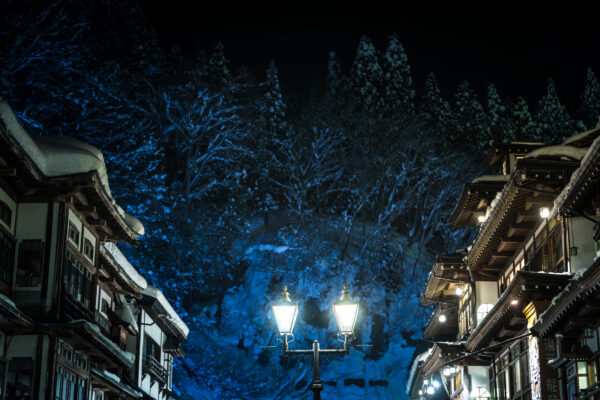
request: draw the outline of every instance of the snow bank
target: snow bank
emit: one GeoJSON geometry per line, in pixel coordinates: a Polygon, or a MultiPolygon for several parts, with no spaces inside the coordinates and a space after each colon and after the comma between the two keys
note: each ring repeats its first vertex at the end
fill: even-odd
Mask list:
{"type": "Polygon", "coordinates": [[[565,145],[572,143],[585,138],[595,133],[598,133],[599,129],[597,126],[596,128],[576,134],[566,139],[562,144],[565,145]]]}
{"type": "Polygon", "coordinates": [[[142,294],[152,297],[157,299],[164,309],[166,310],[169,321],[172,322],[183,335],[185,339],[189,333],[189,329],[179,316],[174,310],[162,292],[157,288],[149,284],[146,289],[143,290],[142,294]]]}
{"type": "Polygon", "coordinates": [[[487,182],[505,182],[509,180],[510,175],[485,175],[478,177],[473,180],[472,183],[487,182]]]}
{"type": "Polygon", "coordinates": [[[269,251],[280,254],[288,250],[290,248],[287,246],[279,246],[267,244],[258,244],[260,245],[256,245],[250,246],[247,250],[246,248],[245,254],[250,254],[255,251],[269,251]]]}
{"type": "Polygon", "coordinates": [[[102,246],[108,253],[112,257],[115,262],[121,269],[127,277],[137,285],[140,289],[144,290],[147,286],[147,282],[143,276],[134,268],[123,254],[115,243],[109,242],[105,242],[102,246]]]}
{"type": "Polygon", "coordinates": [[[586,148],[583,149],[570,146],[562,145],[557,145],[553,146],[548,146],[534,150],[523,157],[526,158],[532,158],[549,157],[547,156],[556,157],[565,157],[570,159],[581,160],[586,154],[588,149],[586,148]]]}
{"type": "Polygon", "coordinates": [[[9,135],[46,177],[56,177],[97,171],[102,186],[113,207],[128,227],[139,236],[144,234],[143,224],[136,218],[128,214],[116,203],[112,197],[108,181],[108,177],[104,160],[102,153],[94,147],[71,137],[63,136],[51,136],[39,137],[34,139],[22,128],[8,104],[0,97],[0,118],[9,135]]]}

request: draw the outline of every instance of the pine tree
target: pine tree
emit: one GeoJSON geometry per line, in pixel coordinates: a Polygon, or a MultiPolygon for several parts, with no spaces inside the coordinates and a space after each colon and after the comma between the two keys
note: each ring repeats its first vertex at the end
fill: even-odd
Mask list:
{"type": "Polygon", "coordinates": [[[391,113],[400,112],[414,113],[414,100],[415,92],[413,88],[413,84],[407,56],[397,34],[390,35],[390,37],[387,49],[383,57],[384,81],[384,88],[383,92],[385,105],[386,110],[391,113]]]}
{"type": "Polygon", "coordinates": [[[580,103],[578,111],[586,127],[590,129],[596,126],[600,119],[600,85],[594,71],[590,68],[588,68],[584,85],[584,88],[580,96],[580,103]]]}
{"type": "Polygon", "coordinates": [[[283,100],[282,94],[279,81],[279,72],[273,59],[266,70],[266,81],[262,83],[263,93],[263,99],[260,106],[261,117],[263,118],[264,126],[272,135],[281,139],[285,133],[286,123],[285,119],[286,117],[285,111],[286,105],[283,100]]]}
{"type": "Polygon", "coordinates": [[[455,95],[454,119],[459,138],[466,145],[473,143],[477,144],[479,148],[483,148],[488,145],[491,135],[488,118],[481,104],[478,100],[476,95],[469,83],[466,81],[459,85],[458,89],[455,95]]]}
{"type": "Polygon", "coordinates": [[[258,168],[256,179],[256,189],[260,188],[257,207],[262,211],[267,224],[269,212],[274,209],[281,199],[277,197],[281,187],[286,184],[286,169],[288,165],[287,155],[290,144],[290,139],[286,118],[286,105],[283,98],[279,82],[279,75],[274,59],[269,65],[266,71],[266,80],[261,84],[262,96],[258,105],[259,118],[258,125],[258,146],[256,150],[260,164],[258,168]]]}
{"type": "Polygon", "coordinates": [[[546,93],[540,100],[538,104],[538,108],[535,117],[535,121],[540,132],[541,140],[547,143],[556,143],[577,132],[581,127],[576,124],[569,115],[565,107],[561,102],[558,96],[554,81],[551,77],[548,81],[546,93]]]}
{"type": "Polygon", "coordinates": [[[514,140],[513,132],[509,129],[507,118],[507,108],[501,98],[496,88],[493,84],[489,84],[487,92],[487,108],[489,119],[489,123],[492,136],[495,140],[506,141],[514,140]]]}
{"type": "Polygon", "coordinates": [[[328,65],[327,86],[330,94],[333,96],[339,95],[342,88],[343,82],[341,67],[341,63],[339,58],[335,52],[330,52],[329,55],[328,65]]]}
{"type": "Polygon", "coordinates": [[[229,63],[225,56],[223,43],[219,42],[215,47],[208,60],[207,67],[207,78],[206,80],[210,88],[214,90],[225,88],[231,83],[232,78],[229,63]]]}
{"type": "Polygon", "coordinates": [[[382,97],[381,88],[383,76],[383,72],[378,59],[376,48],[368,37],[363,36],[359,43],[352,69],[352,73],[350,85],[358,107],[362,106],[367,112],[372,113],[379,112],[382,108],[382,97]]]}
{"type": "Polygon", "coordinates": [[[434,124],[437,130],[440,131],[440,137],[447,138],[453,140],[453,132],[450,132],[450,125],[452,113],[450,105],[442,96],[438,85],[436,76],[432,73],[429,73],[425,82],[425,91],[420,103],[419,109],[420,113],[425,114],[434,124]]]}
{"type": "Polygon", "coordinates": [[[519,96],[516,100],[510,111],[509,126],[508,132],[511,138],[515,140],[530,141],[538,141],[541,139],[535,123],[534,122],[527,103],[523,97],[519,96]]]}

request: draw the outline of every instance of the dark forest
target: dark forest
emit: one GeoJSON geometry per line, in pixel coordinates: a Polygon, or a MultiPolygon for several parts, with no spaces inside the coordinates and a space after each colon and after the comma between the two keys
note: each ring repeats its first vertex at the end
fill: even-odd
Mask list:
{"type": "Polygon", "coordinates": [[[225,46],[218,44],[197,57],[159,44],[156,31],[135,2],[61,0],[51,3],[8,0],[0,5],[0,96],[13,108],[24,128],[33,135],[71,135],[103,151],[115,199],[144,223],[146,230],[137,247],[123,246],[124,252],[149,280],[165,293],[192,331],[184,346],[186,355],[175,363],[175,394],[181,399],[306,399],[310,375],[308,363],[282,357],[280,352],[260,346],[277,345],[275,323],[269,308],[285,284],[301,306],[295,339],[303,346],[315,339],[332,348],[337,341],[330,306],[347,280],[361,307],[357,328],[357,342],[373,345],[352,351],[350,360],[325,359],[322,374],[327,390],[340,398],[403,399],[408,372],[415,350],[422,350],[421,333],[430,312],[418,302],[435,254],[447,254],[467,245],[475,231],[468,229],[452,230],[448,220],[463,184],[486,172],[484,161],[490,142],[518,141],[556,143],[596,125],[600,108],[600,85],[593,69],[572,79],[581,87],[578,104],[562,104],[555,82],[548,76],[546,92],[538,99],[505,96],[491,81],[481,94],[465,80],[452,92],[442,92],[435,74],[419,71],[426,81],[415,83],[409,58],[398,35],[391,34],[385,47],[376,47],[367,35],[359,39],[353,63],[343,64],[332,48],[322,72],[326,85],[301,102],[281,89],[276,55],[259,76],[244,68],[232,69],[225,46]]]}

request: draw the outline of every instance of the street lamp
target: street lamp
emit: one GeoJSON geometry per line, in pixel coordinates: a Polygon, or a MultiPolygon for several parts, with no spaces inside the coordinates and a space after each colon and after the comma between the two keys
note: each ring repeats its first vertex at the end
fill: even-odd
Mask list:
{"type": "Polygon", "coordinates": [[[293,330],[298,311],[298,303],[292,303],[286,286],[284,286],[281,295],[280,300],[272,305],[272,309],[276,319],[279,335],[285,335],[287,340],[287,336],[293,336],[293,330]]]}
{"type": "Polygon", "coordinates": [[[285,285],[279,301],[273,304],[272,307],[275,317],[279,334],[282,338],[282,346],[285,356],[312,354],[313,358],[313,379],[309,387],[313,394],[313,400],[321,400],[320,393],[324,388],[320,378],[320,371],[319,360],[320,354],[340,355],[343,356],[349,354],[351,338],[354,333],[354,329],[359,307],[359,303],[352,300],[350,296],[347,284],[345,283],[340,300],[333,303],[333,308],[339,331],[339,335],[343,337],[343,348],[339,349],[321,349],[317,340],[313,341],[312,349],[300,349],[289,350],[288,336],[293,338],[293,330],[298,311],[298,303],[293,303],[290,298],[285,285]]]}

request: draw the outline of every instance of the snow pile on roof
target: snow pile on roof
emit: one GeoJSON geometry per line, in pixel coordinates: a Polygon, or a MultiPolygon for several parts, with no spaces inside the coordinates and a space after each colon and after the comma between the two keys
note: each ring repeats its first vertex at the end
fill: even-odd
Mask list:
{"type": "Polygon", "coordinates": [[[148,285],[145,279],[131,264],[123,254],[115,243],[109,242],[105,242],[102,246],[108,253],[112,257],[115,262],[121,269],[128,278],[137,285],[140,289],[144,290],[148,285]]]}
{"type": "Polygon", "coordinates": [[[566,145],[567,145],[571,143],[576,142],[589,136],[595,133],[598,133],[599,129],[598,127],[593,128],[593,129],[579,133],[568,138],[561,144],[566,145]]]}
{"type": "Polygon", "coordinates": [[[505,182],[509,180],[510,175],[484,175],[476,178],[471,182],[473,183],[486,182],[505,182]]]}
{"type": "Polygon", "coordinates": [[[157,288],[149,284],[146,289],[145,288],[141,294],[156,298],[161,305],[165,310],[167,312],[167,316],[170,322],[183,334],[185,339],[189,333],[189,329],[179,316],[174,310],[162,292],[157,288]]]}
{"type": "Polygon", "coordinates": [[[89,322],[85,320],[80,320],[76,321],[72,321],[72,323],[77,323],[83,325],[88,331],[92,330],[95,336],[107,347],[114,353],[117,354],[127,361],[129,364],[133,365],[135,362],[135,355],[130,352],[122,350],[118,345],[108,338],[102,333],[97,325],[89,322]]]}
{"type": "Polygon", "coordinates": [[[92,372],[97,374],[114,383],[118,387],[122,389],[129,394],[137,398],[143,397],[142,393],[121,382],[120,378],[116,375],[108,371],[104,370],[100,370],[96,368],[92,367],[92,372]]]}
{"type": "Polygon", "coordinates": [[[407,384],[406,390],[407,394],[410,394],[410,391],[412,383],[415,378],[419,365],[420,362],[422,362],[431,354],[432,348],[431,348],[426,351],[418,355],[415,359],[412,365],[407,384]]]}
{"type": "Polygon", "coordinates": [[[10,107],[4,100],[0,97],[0,119],[3,123],[9,135],[28,156],[32,161],[46,177],[55,177],[97,171],[102,186],[113,207],[128,227],[138,235],[144,235],[144,227],[138,219],[126,213],[113,199],[108,182],[108,177],[103,156],[99,150],[92,146],[70,137],[57,137],[47,136],[33,139],[20,125],[10,107]]]}
{"type": "Polygon", "coordinates": [[[17,308],[14,302],[9,298],[5,295],[0,293],[0,301],[1,301],[5,303],[11,307],[17,309],[17,308]]]}
{"type": "Polygon", "coordinates": [[[580,167],[575,170],[571,175],[569,182],[565,186],[561,192],[556,198],[554,202],[554,206],[551,215],[554,217],[558,213],[560,208],[569,196],[571,192],[572,188],[576,182],[583,178],[586,168],[581,168],[586,165],[587,165],[600,149],[600,136],[593,141],[593,142],[589,148],[584,149],[586,152],[585,156],[581,159],[580,167]]]}
{"type": "Polygon", "coordinates": [[[587,152],[587,148],[578,148],[570,146],[562,145],[557,145],[553,146],[548,146],[537,149],[525,155],[524,158],[537,158],[550,157],[558,157],[571,159],[580,160],[584,157],[587,152]]]}

